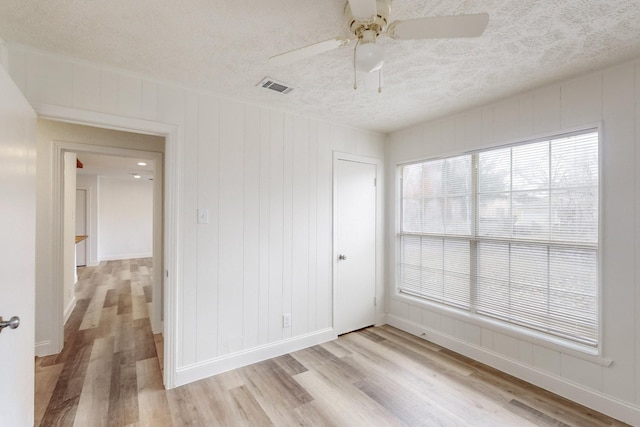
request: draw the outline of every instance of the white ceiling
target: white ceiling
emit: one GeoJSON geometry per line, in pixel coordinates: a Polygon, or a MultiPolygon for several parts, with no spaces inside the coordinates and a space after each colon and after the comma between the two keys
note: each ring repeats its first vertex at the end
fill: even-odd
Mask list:
{"type": "Polygon", "coordinates": [[[383,93],[377,94],[377,75],[361,83],[359,90],[353,91],[353,44],[286,66],[270,65],[267,58],[278,53],[347,33],[343,11],[346,0],[90,0],[1,0],[0,5],[0,36],[7,41],[114,66],[247,102],[270,106],[334,122],[385,132],[513,94],[553,81],[640,56],[640,0],[393,0],[390,21],[426,16],[488,12],[491,19],[482,38],[432,41],[382,41],[387,48],[383,93]],[[266,75],[298,88],[293,93],[286,95],[254,87],[266,75]]]}
{"type": "Polygon", "coordinates": [[[154,173],[154,164],[153,160],[138,158],[133,158],[81,152],[76,155],[79,161],[83,164],[83,168],[78,168],[77,173],[81,175],[95,175],[108,177],[134,180],[134,174],[140,175],[139,179],[148,180],[153,179],[154,173]],[[138,162],[145,162],[145,166],[138,165],[138,162]]]}

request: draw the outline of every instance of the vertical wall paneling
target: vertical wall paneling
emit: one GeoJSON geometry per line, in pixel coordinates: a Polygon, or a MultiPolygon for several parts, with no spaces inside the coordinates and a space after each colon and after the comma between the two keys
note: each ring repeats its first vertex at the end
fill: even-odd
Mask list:
{"type": "Polygon", "coordinates": [[[243,325],[243,349],[249,349],[258,345],[259,338],[260,276],[260,135],[263,131],[260,127],[260,110],[253,106],[246,106],[244,145],[244,186],[243,190],[244,202],[244,210],[243,214],[244,222],[244,264],[243,268],[244,280],[243,308],[244,312],[243,325]]]}
{"type": "Polygon", "coordinates": [[[258,315],[259,319],[258,332],[258,344],[263,345],[269,342],[270,310],[270,209],[270,202],[271,198],[270,193],[270,181],[271,173],[270,169],[271,151],[271,117],[268,110],[261,109],[259,121],[260,133],[259,138],[259,157],[260,161],[259,168],[260,183],[259,190],[259,208],[260,212],[259,221],[259,245],[260,249],[259,270],[259,304],[258,315]]]}
{"type": "Polygon", "coordinates": [[[118,114],[118,76],[115,72],[108,70],[100,70],[100,110],[107,113],[118,114]]]}
{"type": "Polygon", "coordinates": [[[467,151],[473,147],[478,145],[481,140],[482,136],[482,111],[479,109],[475,109],[467,114],[466,117],[467,119],[463,125],[465,130],[465,141],[464,150],[467,151]]]}
{"type": "Polygon", "coordinates": [[[602,72],[591,75],[563,83],[561,87],[561,126],[564,128],[570,128],[590,123],[595,123],[602,118],[602,72]]]}
{"type": "Polygon", "coordinates": [[[143,119],[155,121],[157,118],[158,94],[157,89],[157,85],[155,82],[151,82],[147,80],[142,80],[142,117],[143,119]]]}
{"type": "Polygon", "coordinates": [[[538,90],[533,93],[533,114],[534,134],[541,134],[558,130],[561,128],[561,91],[559,86],[553,86],[538,90]]]}
{"type": "Polygon", "coordinates": [[[533,349],[533,363],[535,367],[539,368],[544,371],[549,372],[553,374],[560,375],[561,373],[560,352],[543,347],[534,344],[533,349]]]}
{"type": "Polygon", "coordinates": [[[26,83],[27,97],[31,102],[46,103],[52,103],[65,106],[71,106],[73,101],[73,65],[56,57],[45,55],[28,55],[26,59],[26,83]]]}
{"type": "Polygon", "coordinates": [[[332,301],[332,222],[332,180],[333,174],[332,167],[333,157],[331,148],[332,140],[331,126],[319,126],[318,131],[318,210],[317,248],[318,252],[317,269],[317,288],[316,292],[317,298],[316,305],[318,314],[317,319],[317,330],[333,326],[332,301]]]}
{"type": "MultiPolygon", "coordinates": [[[[293,214],[292,210],[293,202],[293,178],[292,174],[293,170],[293,128],[294,118],[290,115],[286,113],[284,122],[283,173],[283,242],[282,255],[283,259],[282,272],[282,314],[290,314],[292,311],[292,267],[293,247],[292,243],[293,235],[293,214]]],[[[291,337],[292,329],[290,328],[283,328],[283,338],[291,337]]]]}
{"type": "Polygon", "coordinates": [[[494,112],[494,125],[493,142],[496,144],[503,144],[517,141],[519,134],[519,113],[520,109],[518,98],[510,98],[495,105],[494,112]]]}
{"type": "Polygon", "coordinates": [[[142,79],[129,76],[120,75],[118,78],[118,114],[130,117],[142,117],[143,94],[142,79]]]}
{"type": "Polygon", "coordinates": [[[604,229],[602,248],[604,268],[602,294],[606,304],[603,309],[602,317],[605,330],[603,345],[603,350],[607,356],[615,359],[615,369],[604,369],[603,374],[603,386],[606,393],[627,401],[633,401],[635,397],[634,377],[628,374],[635,368],[636,355],[629,351],[629,343],[618,336],[620,330],[634,337],[635,318],[634,313],[634,251],[635,247],[634,236],[631,232],[635,224],[633,215],[635,191],[635,135],[634,112],[635,102],[633,90],[635,79],[633,67],[621,66],[604,72],[603,85],[602,110],[605,129],[603,169],[603,192],[601,199],[603,203],[604,229]]]}
{"type": "Polygon", "coordinates": [[[283,113],[272,112],[270,126],[270,142],[269,165],[270,170],[269,179],[270,184],[269,211],[269,316],[268,322],[269,326],[268,342],[272,342],[282,339],[283,289],[283,238],[284,226],[283,222],[284,184],[284,126],[285,122],[283,113]]]}
{"type": "Polygon", "coordinates": [[[73,106],[76,108],[97,111],[100,107],[100,71],[98,68],[80,64],[73,64],[73,106]]]}
{"type": "MultiPolygon", "coordinates": [[[[218,321],[217,310],[219,302],[218,295],[218,272],[219,248],[218,244],[219,220],[219,202],[218,198],[220,164],[219,159],[219,101],[215,98],[200,95],[198,113],[197,186],[198,198],[197,209],[208,209],[209,220],[208,224],[197,224],[197,252],[198,256],[197,269],[197,300],[196,311],[199,325],[196,338],[197,348],[197,360],[208,360],[214,358],[218,355],[218,321]]],[[[197,213],[193,212],[192,220],[197,213]]]]}
{"type": "Polygon", "coordinates": [[[292,198],[293,202],[292,211],[292,291],[292,331],[293,336],[303,334],[308,331],[309,281],[309,237],[310,233],[309,208],[309,177],[310,173],[309,164],[309,119],[298,118],[294,121],[293,128],[292,173],[292,198]]]}
{"type": "Polygon", "coordinates": [[[534,105],[533,94],[526,94],[519,97],[519,126],[518,137],[525,138],[529,137],[534,134],[534,118],[533,113],[534,105]]]}
{"type": "Polygon", "coordinates": [[[244,255],[244,137],[245,126],[243,105],[232,101],[221,101],[220,116],[220,189],[219,195],[220,199],[219,210],[220,214],[219,245],[219,293],[218,315],[219,333],[219,353],[223,355],[242,350],[242,322],[244,311],[243,303],[244,281],[244,271],[243,267],[244,255]]]}
{"type": "MultiPolygon", "coordinates": [[[[197,362],[197,339],[199,327],[206,327],[198,322],[198,312],[192,308],[197,307],[198,296],[197,291],[197,232],[196,215],[198,180],[197,169],[193,167],[183,168],[183,175],[184,190],[182,195],[184,206],[191,207],[190,214],[183,216],[182,229],[184,239],[182,259],[183,273],[183,294],[183,305],[189,309],[183,309],[181,335],[184,341],[183,354],[183,365],[189,365],[197,362]]],[[[181,103],[184,112],[185,146],[184,160],[187,165],[195,165],[198,161],[198,140],[199,136],[198,121],[198,96],[193,93],[186,93],[181,103]]],[[[175,115],[179,114],[180,110],[176,110],[175,115]]]]}
{"type": "Polygon", "coordinates": [[[318,238],[318,175],[318,122],[312,120],[309,125],[308,170],[308,211],[309,215],[308,228],[308,284],[307,319],[307,327],[309,331],[317,330],[317,284],[318,238]]]}

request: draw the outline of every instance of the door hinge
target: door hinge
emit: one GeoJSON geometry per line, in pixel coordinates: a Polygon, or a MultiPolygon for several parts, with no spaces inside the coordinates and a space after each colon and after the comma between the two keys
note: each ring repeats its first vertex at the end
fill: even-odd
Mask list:
{"type": "Polygon", "coordinates": [[[377,187],[377,178],[374,178],[374,187],[377,187]]]}
{"type": "Polygon", "coordinates": [[[374,297],[374,306],[377,306],[377,297],[374,297]]]}

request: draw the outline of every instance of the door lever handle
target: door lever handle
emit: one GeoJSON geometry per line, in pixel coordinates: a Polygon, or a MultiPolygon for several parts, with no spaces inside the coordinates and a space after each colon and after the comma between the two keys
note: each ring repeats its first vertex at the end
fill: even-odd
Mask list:
{"type": "Polygon", "coordinates": [[[14,316],[8,321],[3,321],[2,317],[0,317],[0,333],[4,328],[8,327],[11,329],[16,329],[20,324],[20,320],[18,316],[14,316]]]}
{"type": "Polygon", "coordinates": [[[347,259],[346,255],[342,254],[340,254],[338,258],[340,260],[345,260],[347,259]]]}

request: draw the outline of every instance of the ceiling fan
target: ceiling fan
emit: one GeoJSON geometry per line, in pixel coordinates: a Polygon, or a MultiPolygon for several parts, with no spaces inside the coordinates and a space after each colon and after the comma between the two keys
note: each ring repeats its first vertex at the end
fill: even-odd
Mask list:
{"type": "MultiPolygon", "coordinates": [[[[365,72],[381,71],[384,61],[384,47],[376,43],[379,36],[386,36],[398,40],[476,37],[483,33],[489,21],[489,15],[485,13],[474,14],[426,17],[406,20],[397,20],[388,25],[388,18],[391,11],[391,0],[348,0],[344,10],[349,22],[349,35],[339,36],[270,57],[270,62],[276,65],[285,65],[344,46],[355,40],[356,44],[354,52],[354,70],[365,72]]],[[[357,87],[354,74],[354,89],[357,87]]]]}

